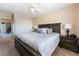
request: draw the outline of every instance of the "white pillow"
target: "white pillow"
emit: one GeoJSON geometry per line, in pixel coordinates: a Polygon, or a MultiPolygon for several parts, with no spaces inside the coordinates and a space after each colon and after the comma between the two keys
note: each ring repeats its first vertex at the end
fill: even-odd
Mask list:
{"type": "Polygon", "coordinates": [[[53,33],[53,29],[49,28],[47,30],[48,35],[49,34],[53,33]]]}
{"type": "Polygon", "coordinates": [[[39,30],[38,28],[36,32],[39,33],[47,34],[47,28],[39,28],[39,30]]]}
{"type": "Polygon", "coordinates": [[[47,28],[41,28],[41,33],[47,34],[47,28]]]}

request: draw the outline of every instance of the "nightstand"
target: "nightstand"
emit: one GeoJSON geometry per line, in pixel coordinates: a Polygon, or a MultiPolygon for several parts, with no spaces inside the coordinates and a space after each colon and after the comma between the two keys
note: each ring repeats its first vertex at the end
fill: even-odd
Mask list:
{"type": "Polygon", "coordinates": [[[59,44],[61,48],[65,48],[76,52],[79,52],[79,47],[78,42],[79,38],[76,38],[64,36],[60,36],[60,44],[59,44]]]}

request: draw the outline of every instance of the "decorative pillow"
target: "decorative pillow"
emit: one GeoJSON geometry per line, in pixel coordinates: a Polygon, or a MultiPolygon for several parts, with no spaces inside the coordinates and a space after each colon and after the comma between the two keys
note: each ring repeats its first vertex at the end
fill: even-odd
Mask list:
{"type": "Polygon", "coordinates": [[[46,34],[47,32],[47,28],[41,28],[36,30],[37,33],[41,33],[46,34]]]}
{"type": "Polygon", "coordinates": [[[47,34],[47,28],[41,28],[41,33],[47,34]]]}
{"type": "Polygon", "coordinates": [[[48,35],[49,34],[53,33],[53,29],[49,28],[47,30],[48,35]]]}

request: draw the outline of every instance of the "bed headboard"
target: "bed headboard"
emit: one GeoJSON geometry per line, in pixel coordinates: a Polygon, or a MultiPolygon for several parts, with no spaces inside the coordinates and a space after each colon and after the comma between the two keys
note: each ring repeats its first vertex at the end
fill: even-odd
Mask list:
{"type": "Polygon", "coordinates": [[[54,33],[55,32],[56,32],[61,34],[61,30],[60,29],[61,23],[54,23],[50,24],[41,24],[40,23],[39,28],[52,28],[54,33]]]}

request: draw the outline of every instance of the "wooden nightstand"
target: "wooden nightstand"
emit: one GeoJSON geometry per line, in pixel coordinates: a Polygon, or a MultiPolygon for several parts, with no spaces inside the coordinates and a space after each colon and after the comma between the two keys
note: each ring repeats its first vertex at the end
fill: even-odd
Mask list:
{"type": "Polygon", "coordinates": [[[79,38],[76,38],[64,36],[60,36],[60,46],[61,48],[65,48],[76,52],[79,52],[79,47],[78,42],[79,38]]]}

